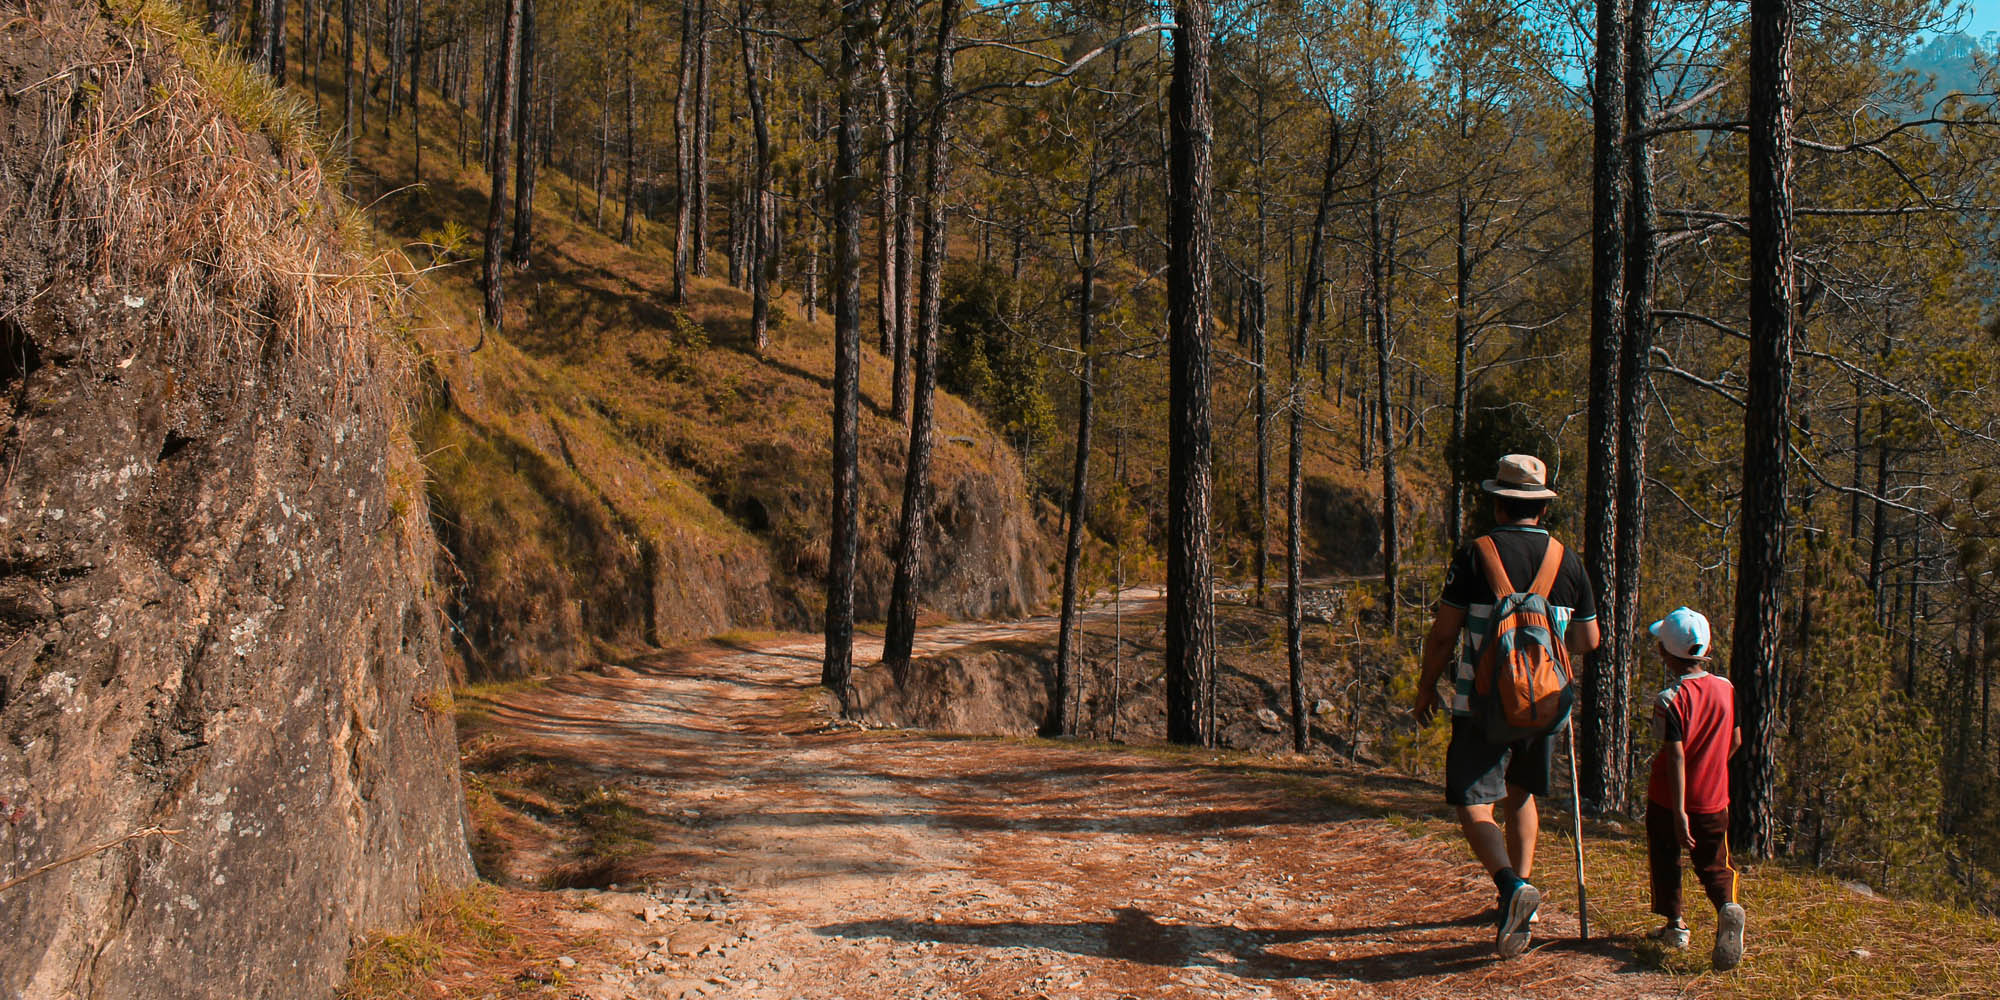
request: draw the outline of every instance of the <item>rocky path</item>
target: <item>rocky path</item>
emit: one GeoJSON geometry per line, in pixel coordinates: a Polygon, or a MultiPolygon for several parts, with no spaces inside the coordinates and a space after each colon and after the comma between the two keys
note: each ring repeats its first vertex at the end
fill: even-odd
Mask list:
{"type": "MultiPolygon", "coordinates": [[[[605,944],[565,978],[588,997],[979,998],[1680,996],[1674,980],[1631,970],[1622,949],[1579,947],[1557,868],[1542,879],[1552,889],[1538,948],[1505,964],[1490,957],[1491,885],[1456,843],[1412,834],[1385,809],[1428,810],[1434,791],[1378,775],[1352,775],[1353,797],[1305,794],[1295,778],[1204,766],[1199,759],[1033,742],[961,739],[830,725],[816,691],[820,641],[798,637],[666,655],[637,669],[578,675],[496,703],[494,720],[538,752],[580,761],[622,787],[667,830],[642,860],[639,891],[576,894],[583,907],[565,919],[605,944]]],[[[1017,636],[1044,623],[956,625],[926,632],[925,649],[1017,636]]],[[[858,663],[879,652],[863,638],[858,663]]]]}

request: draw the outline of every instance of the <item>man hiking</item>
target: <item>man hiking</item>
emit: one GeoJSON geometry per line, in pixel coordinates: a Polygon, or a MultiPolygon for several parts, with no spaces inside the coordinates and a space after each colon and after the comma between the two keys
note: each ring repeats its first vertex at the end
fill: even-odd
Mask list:
{"type": "Polygon", "coordinates": [[[1515,454],[1500,458],[1495,478],[1481,484],[1494,499],[1496,526],[1491,533],[1461,546],[1451,561],[1432,624],[1423,644],[1422,672],[1413,710],[1419,725],[1427,725],[1440,705],[1436,682],[1453,666],[1452,729],[1446,764],[1446,801],[1455,809],[1466,840],[1495,883],[1500,899],[1495,949],[1504,958],[1524,952],[1541,893],[1530,883],[1539,823],[1535,797],[1549,794],[1555,732],[1562,722],[1552,718],[1548,730],[1508,742],[1493,742],[1474,693],[1482,643],[1497,624],[1491,620],[1503,599],[1533,591],[1545,600],[1548,631],[1575,656],[1594,650],[1600,641],[1593,587],[1578,556],[1562,548],[1539,523],[1554,492],[1548,487],[1546,465],[1534,456],[1515,454]],[[1496,803],[1505,822],[1504,834],[1495,815],[1496,803]]]}

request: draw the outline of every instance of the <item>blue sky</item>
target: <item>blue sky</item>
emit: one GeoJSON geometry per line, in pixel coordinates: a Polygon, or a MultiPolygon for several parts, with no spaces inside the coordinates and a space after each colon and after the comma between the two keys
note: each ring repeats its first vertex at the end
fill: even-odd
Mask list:
{"type": "Polygon", "coordinates": [[[1967,5],[1970,16],[1964,30],[1976,36],[1991,32],[2000,32],[2000,0],[1972,0],[1967,5]]]}

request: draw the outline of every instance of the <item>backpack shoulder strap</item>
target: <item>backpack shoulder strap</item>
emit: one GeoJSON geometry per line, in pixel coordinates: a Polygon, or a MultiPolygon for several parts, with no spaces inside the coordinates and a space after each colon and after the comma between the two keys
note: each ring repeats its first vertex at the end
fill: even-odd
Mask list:
{"type": "Polygon", "coordinates": [[[1551,536],[1540,567],[1529,591],[1545,599],[1549,597],[1563,562],[1565,551],[1561,543],[1551,536]]]}
{"type": "Polygon", "coordinates": [[[1514,592],[1511,579],[1498,553],[1496,544],[1490,536],[1480,536],[1473,541],[1473,548],[1496,600],[1514,592]]]}

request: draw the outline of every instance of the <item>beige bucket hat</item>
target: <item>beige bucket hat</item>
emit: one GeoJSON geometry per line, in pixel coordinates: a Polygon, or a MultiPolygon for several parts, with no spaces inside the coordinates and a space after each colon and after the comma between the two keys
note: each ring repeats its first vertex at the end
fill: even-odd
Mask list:
{"type": "Polygon", "coordinates": [[[1495,478],[1482,482],[1481,487],[1486,493],[1522,499],[1543,499],[1556,497],[1557,493],[1547,487],[1547,470],[1545,464],[1534,456],[1522,454],[1508,454],[1499,459],[1495,478]]]}

